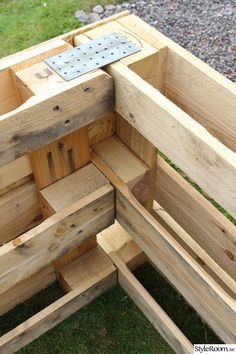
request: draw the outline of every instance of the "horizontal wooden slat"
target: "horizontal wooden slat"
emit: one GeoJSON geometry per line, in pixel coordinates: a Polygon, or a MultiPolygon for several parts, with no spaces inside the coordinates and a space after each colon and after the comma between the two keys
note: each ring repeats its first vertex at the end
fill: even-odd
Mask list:
{"type": "Polygon", "coordinates": [[[111,225],[114,221],[114,198],[113,189],[110,185],[106,185],[59,212],[46,220],[42,224],[0,248],[0,293],[2,293],[18,282],[27,278],[39,270],[71,249],[76,247],[92,235],[101,231],[105,228],[111,225]]]}
{"type": "Polygon", "coordinates": [[[165,83],[165,95],[201,124],[208,129],[210,133],[234,151],[236,151],[236,123],[235,119],[236,113],[236,89],[234,84],[229,80],[186,50],[161,33],[155,30],[149,25],[134,15],[132,15],[116,20],[122,25],[147,42],[155,48],[168,47],[168,53],[166,62],[165,83]]]}
{"type": "Polygon", "coordinates": [[[223,289],[219,285],[214,279],[212,279],[178,242],[174,240],[167,230],[152,217],[137,201],[118,176],[93,152],[92,160],[95,164],[104,174],[109,179],[116,189],[116,219],[133,238],[154,264],[198,312],[221,338],[227,343],[234,343],[236,339],[236,301],[223,289]]]}
{"type": "Polygon", "coordinates": [[[100,71],[88,74],[68,82],[63,83],[58,90],[51,90],[45,94],[34,96],[16,110],[0,117],[0,166],[20,157],[26,153],[49,143],[98,119],[113,110],[113,85],[112,80],[107,74],[100,71]]]}
{"type": "Polygon", "coordinates": [[[31,168],[29,159],[27,155],[25,155],[20,158],[15,160],[10,163],[5,165],[0,168],[0,190],[5,188],[10,185],[20,180],[21,179],[26,177],[33,173],[31,168]]]}
{"type": "MultiPolygon", "coordinates": [[[[86,278],[82,280],[79,286],[44,309],[21,324],[11,331],[7,333],[0,338],[0,353],[4,354],[9,353],[14,353],[29,343],[61,322],[72,314],[88,304],[107,290],[115,285],[117,280],[116,271],[114,265],[110,265],[100,271],[98,268],[96,274],[87,271],[86,278]]],[[[86,267],[86,260],[81,259],[80,271],[78,277],[80,277],[86,267]]],[[[96,262],[93,267],[96,268],[96,262]]]]}
{"type": "Polygon", "coordinates": [[[236,227],[228,220],[208,201],[197,191],[180,175],[159,156],[156,183],[155,198],[168,213],[174,218],[177,223],[183,227],[189,234],[230,276],[236,280],[236,227]]]}
{"type": "Polygon", "coordinates": [[[124,118],[152,143],[163,152],[186,173],[213,198],[225,207],[225,209],[233,215],[236,215],[236,154],[227,148],[208,133],[206,129],[204,128],[170,101],[163,95],[120,62],[109,66],[107,70],[113,78],[115,87],[116,97],[115,108],[124,118]]]}
{"type": "Polygon", "coordinates": [[[34,182],[30,181],[16,188],[0,197],[0,244],[6,243],[14,238],[30,229],[38,224],[42,221],[42,214],[40,209],[36,187],[34,182]]]}
{"type": "Polygon", "coordinates": [[[191,343],[184,335],[181,331],[173,322],[157,303],[137,279],[131,272],[126,265],[122,260],[117,254],[113,252],[110,256],[114,263],[117,268],[118,274],[118,282],[130,297],[150,321],[152,324],[162,336],[175,351],[178,354],[192,354],[193,350],[193,347],[191,343]]]}
{"type": "Polygon", "coordinates": [[[0,316],[12,309],[17,305],[22,303],[53,283],[55,282],[56,278],[55,270],[52,264],[50,264],[31,276],[31,277],[19,282],[5,292],[0,295],[0,316]]]}

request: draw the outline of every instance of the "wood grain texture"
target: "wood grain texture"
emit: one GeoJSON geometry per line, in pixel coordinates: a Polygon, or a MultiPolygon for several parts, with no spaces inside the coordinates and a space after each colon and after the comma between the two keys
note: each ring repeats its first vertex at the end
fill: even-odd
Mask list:
{"type": "MultiPolygon", "coordinates": [[[[112,264],[93,275],[95,273],[88,274],[85,281],[81,282],[80,285],[73,290],[33,316],[21,324],[17,327],[0,338],[0,353],[14,353],[43,334],[86,305],[116,284],[117,279],[116,270],[112,264]]],[[[86,260],[81,260],[81,265],[80,270],[82,273],[86,266],[86,260]]]]}
{"type": "Polygon", "coordinates": [[[76,288],[80,287],[86,282],[91,278],[95,278],[107,268],[115,269],[112,262],[106,253],[99,247],[101,246],[97,246],[92,249],[88,251],[61,269],[59,275],[60,279],[60,283],[63,287],[66,292],[69,292],[76,288]]]}
{"type": "Polygon", "coordinates": [[[1,190],[18,181],[32,174],[32,170],[29,159],[27,155],[25,155],[20,158],[15,160],[8,164],[1,167],[0,170],[0,190],[1,190]]]}
{"type": "Polygon", "coordinates": [[[236,154],[227,148],[208,133],[206,129],[199,124],[188,115],[176,106],[164,96],[121,63],[118,62],[109,66],[107,70],[113,78],[115,87],[116,97],[116,110],[133,126],[143,135],[170,158],[175,163],[206,192],[226,209],[231,215],[236,215],[236,154]]]}
{"type": "Polygon", "coordinates": [[[118,276],[118,282],[130,297],[149,320],[155,328],[167,342],[174,350],[178,354],[191,354],[193,350],[193,346],[191,343],[169,317],[162,309],[147,291],[137,279],[131,272],[126,265],[122,260],[116,253],[112,253],[111,258],[117,268],[118,276]]]}
{"type": "Polygon", "coordinates": [[[42,221],[42,214],[40,209],[38,197],[36,187],[34,181],[30,181],[18,187],[0,197],[0,244],[4,244],[37,225],[42,221]]]}
{"type": "Polygon", "coordinates": [[[91,156],[94,163],[112,183],[116,190],[116,219],[133,238],[138,245],[143,250],[153,263],[185,298],[191,304],[213,329],[224,342],[228,343],[234,343],[236,339],[235,335],[236,331],[236,301],[209,275],[169,233],[165,228],[150,215],[134,197],[124,183],[109,167],[109,166],[94,153],[91,156]]]}
{"type": "Polygon", "coordinates": [[[54,267],[52,265],[48,265],[42,269],[38,272],[32,275],[31,277],[19,282],[2,294],[0,296],[0,317],[7,312],[12,309],[17,305],[22,303],[53,283],[55,282],[56,278],[54,267]]]}
{"type": "Polygon", "coordinates": [[[0,248],[0,293],[4,292],[18,282],[27,278],[68,251],[82,244],[87,238],[109,226],[114,222],[114,196],[113,189],[109,184],[101,188],[44,221],[42,224],[31,230],[0,248]]]}
{"type": "Polygon", "coordinates": [[[92,163],[79,170],[69,175],[61,180],[42,190],[40,193],[45,200],[50,204],[55,213],[63,209],[76,202],[82,198],[102,187],[110,183],[103,175],[92,163]]]}
{"type": "Polygon", "coordinates": [[[90,163],[88,131],[86,126],[49,144],[44,146],[41,148],[30,153],[30,159],[37,187],[39,191],[47,187],[66,176],[90,163]]]}
{"type": "Polygon", "coordinates": [[[63,84],[59,92],[52,91],[45,96],[35,96],[31,98],[19,108],[12,113],[4,114],[0,119],[0,165],[3,165],[31,151],[36,149],[78,129],[83,127],[112,111],[113,107],[113,88],[112,79],[105,73],[99,73],[95,72],[84,76],[63,84]]]}
{"type": "Polygon", "coordinates": [[[157,49],[166,46],[168,47],[168,52],[166,64],[165,87],[165,94],[169,98],[208,130],[214,136],[233,151],[236,151],[236,125],[235,121],[236,111],[236,90],[235,86],[232,82],[183,48],[161,33],[155,30],[149,25],[134,15],[131,15],[117,20],[120,24],[137,35],[157,49]]]}
{"type": "Polygon", "coordinates": [[[156,183],[155,198],[161,205],[191,236],[235,281],[236,279],[236,227],[228,220],[208,201],[186,181],[171,167],[160,157],[158,163],[157,176],[156,183]]]}

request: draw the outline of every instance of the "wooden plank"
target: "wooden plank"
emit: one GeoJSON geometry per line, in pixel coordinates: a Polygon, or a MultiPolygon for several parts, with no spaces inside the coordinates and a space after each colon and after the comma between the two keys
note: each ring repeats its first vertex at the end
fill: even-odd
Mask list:
{"type": "Polygon", "coordinates": [[[111,112],[103,118],[94,122],[88,126],[88,133],[90,146],[94,145],[102,141],[107,139],[113,135],[114,135],[115,131],[115,116],[114,112],[111,112]]]}
{"type": "Polygon", "coordinates": [[[234,225],[228,220],[208,201],[185,180],[171,167],[161,158],[159,157],[156,183],[155,198],[168,213],[174,218],[177,223],[183,227],[191,236],[232,278],[236,280],[236,230],[234,225]]]}
{"type": "MultiPolygon", "coordinates": [[[[110,265],[101,270],[97,270],[96,275],[94,272],[89,272],[85,278],[80,284],[79,286],[44,309],[21,324],[11,331],[7,333],[0,338],[0,353],[14,353],[55,326],[86,305],[116,284],[117,278],[115,266],[108,264],[110,265]]],[[[81,260],[80,272],[78,272],[78,277],[83,277],[83,271],[86,270],[86,262],[91,261],[88,257],[81,260]]],[[[94,267],[96,270],[96,263],[94,263],[94,267]]]]}
{"type": "Polygon", "coordinates": [[[17,305],[22,303],[53,283],[55,282],[56,278],[54,267],[52,265],[48,265],[35,274],[29,278],[19,282],[2,294],[0,296],[0,317],[7,312],[12,309],[17,305]]]}
{"type": "Polygon", "coordinates": [[[137,279],[131,272],[126,265],[122,259],[115,253],[111,253],[111,258],[117,268],[118,274],[118,282],[130,297],[140,309],[149,320],[155,328],[167,342],[174,350],[178,354],[191,354],[193,350],[193,346],[191,343],[169,317],[162,309],[142,285],[137,279]]]}
{"type": "MultiPolygon", "coordinates": [[[[164,59],[166,55],[166,51],[163,47],[159,52],[157,50],[139,37],[135,36],[117,22],[112,22],[107,25],[101,26],[97,31],[93,30],[86,33],[87,37],[94,39],[102,35],[108,34],[111,30],[120,32],[133,42],[139,47],[141,47],[141,52],[129,56],[120,60],[125,65],[135,72],[141,77],[157,88],[162,89],[163,83],[163,75],[159,73],[164,69],[164,59]]],[[[140,157],[148,161],[147,165],[151,168],[145,182],[147,191],[147,196],[144,206],[150,211],[152,210],[154,189],[155,184],[157,156],[155,147],[147,140],[134,130],[132,126],[122,130],[117,130],[122,124],[118,122],[122,119],[119,115],[116,115],[116,133],[123,142],[124,140],[131,150],[134,148],[135,153],[140,157]],[[151,151],[152,156],[150,161],[148,156],[146,156],[147,151],[151,151]],[[135,144],[130,143],[130,134],[135,138],[131,141],[135,144]]],[[[82,36],[78,36],[79,39],[82,36]]]]}
{"type": "Polygon", "coordinates": [[[49,144],[42,147],[41,148],[30,153],[30,159],[37,187],[39,191],[47,187],[66,176],[90,163],[89,148],[89,143],[87,127],[84,127],[49,144]]]}
{"type": "Polygon", "coordinates": [[[234,279],[222,268],[219,265],[190,235],[162,208],[162,206],[155,201],[154,204],[154,208],[152,214],[157,221],[165,228],[172,237],[172,238],[176,240],[201,267],[203,269],[234,299],[236,300],[236,283],[234,279]]]}
{"type": "Polygon", "coordinates": [[[147,259],[145,255],[136,243],[132,239],[131,237],[124,229],[119,223],[115,222],[116,223],[107,228],[97,235],[97,240],[100,247],[110,256],[112,252],[116,252],[121,258],[125,263],[129,269],[133,270],[142,265],[147,259]]]}
{"type": "Polygon", "coordinates": [[[87,125],[103,116],[107,113],[112,111],[113,105],[113,86],[112,79],[105,73],[100,73],[94,72],[61,85],[60,91],[47,93],[46,97],[41,95],[32,97],[13,113],[7,113],[1,117],[0,133],[1,137],[0,144],[0,165],[3,165],[19,157],[28,152],[36,149],[61,137],[87,125]]]}
{"type": "Polygon", "coordinates": [[[37,225],[42,221],[42,215],[39,204],[38,197],[34,181],[30,181],[7,193],[0,197],[0,244],[4,244],[37,225]]]}
{"type": "Polygon", "coordinates": [[[168,46],[168,53],[166,65],[165,86],[165,93],[168,97],[207,129],[214,136],[234,151],[236,151],[236,126],[235,122],[236,108],[235,100],[236,92],[235,85],[222,75],[180,46],[175,43],[170,39],[154,29],[146,23],[134,15],[132,15],[116,20],[134,34],[139,36],[144,40],[157,49],[164,46],[168,46]]]}
{"type": "Polygon", "coordinates": [[[39,193],[50,205],[54,212],[55,213],[65,208],[91,193],[104,186],[110,183],[97,168],[91,163],[83,168],[75,172],[44,189],[39,193]]]}
{"type": "Polygon", "coordinates": [[[109,166],[94,153],[92,153],[92,161],[104,174],[109,179],[116,189],[116,219],[134,239],[141,248],[155,265],[185,298],[191,304],[213,329],[221,339],[228,343],[234,343],[236,339],[236,301],[213,279],[200,266],[179,243],[175,241],[172,237],[142,206],[133,196],[122,181],[109,167],[109,166]]]}
{"type": "Polygon", "coordinates": [[[90,278],[95,278],[107,268],[114,268],[113,263],[103,250],[98,246],[96,246],[79,257],[72,262],[61,269],[59,274],[60,282],[66,292],[69,292],[76,288],[80,287],[84,283],[90,278]]]}
{"type": "Polygon", "coordinates": [[[32,173],[32,169],[27,155],[25,155],[20,158],[15,160],[8,164],[0,168],[0,190],[1,190],[14,183],[23,178],[28,176],[32,173]]]}
{"type": "Polygon", "coordinates": [[[116,97],[116,109],[125,119],[158,148],[162,151],[200,186],[206,192],[226,209],[231,215],[236,215],[236,154],[223,145],[207,132],[207,130],[201,126],[194,120],[170,101],[164,96],[121,63],[118,62],[109,66],[107,70],[113,78],[115,87],[116,97]]]}
{"type": "Polygon", "coordinates": [[[76,247],[83,243],[87,238],[109,226],[114,222],[114,196],[113,189],[110,185],[106,185],[85,197],[54,215],[35,228],[0,248],[0,293],[2,293],[18,282],[29,277],[33,274],[71,249],[76,247]]]}
{"type": "Polygon", "coordinates": [[[93,150],[107,163],[128,186],[131,191],[142,204],[146,206],[149,196],[149,192],[148,185],[147,181],[149,177],[149,171],[146,165],[131,152],[117,137],[112,137],[100,143],[93,146],[93,150]]]}

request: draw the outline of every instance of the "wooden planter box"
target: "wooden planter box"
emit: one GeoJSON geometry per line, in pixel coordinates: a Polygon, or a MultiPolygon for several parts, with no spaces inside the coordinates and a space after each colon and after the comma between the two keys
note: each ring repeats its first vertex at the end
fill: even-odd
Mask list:
{"type": "Polygon", "coordinates": [[[148,258],[152,263],[188,301],[225,343],[236,343],[236,235],[235,226],[164,160],[163,153],[208,195],[217,202],[232,216],[236,216],[236,126],[235,87],[231,82],[170,40],[133,15],[125,11],[115,16],[53,39],[0,61],[0,249],[0,315],[4,313],[46,287],[57,279],[67,293],[60,299],[0,338],[0,353],[12,353],[24,346],[88,303],[118,282],[177,353],[192,353],[192,345],[133,275],[132,270],[148,258]],[[114,31],[121,33],[141,47],[141,51],[83,76],[67,82],[47,66],[43,59],[114,31]]]}

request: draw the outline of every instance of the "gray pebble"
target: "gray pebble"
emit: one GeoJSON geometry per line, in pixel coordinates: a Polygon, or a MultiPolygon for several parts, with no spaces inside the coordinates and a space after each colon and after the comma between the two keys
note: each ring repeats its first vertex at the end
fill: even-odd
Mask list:
{"type": "Polygon", "coordinates": [[[82,10],[78,10],[75,12],[75,16],[78,21],[82,23],[88,23],[88,14],[86,14],[86,12],[82,10]]]}
{"type": "Polygon", "coordinates": [[[99,5],[95,6],[92,10],[92,12],[99,14],[101,14],[105,11],[104,10],[103,6],[99,5]]]}
{"type": "Polygon", "coordinates": [[[116,6],[111,4],[112,5],[106,5],[105,7],[105,11],[115,11],[116,10],[116,6]]]}
{"type": "Polygon", "coordinates": [[[101,20],[101,16],[99,14],[92,12],[91,12],[88,17],[88,23],[91,23],[101,20]]]}
{"type": "Polygon", "coordinates": [[[101,17],[104,18],[124,10],[128,10],[140,17],[161,32],[185,48],[233,81],[236,81],[235,60],[235,54],[233,49],[235,45],[235,31],[233,30],[235,19],[235,2],[232,0],[194,0],[134,0],[129,2],[125,1],[116,5],[106,5],[105,10],[101,17]]]}

